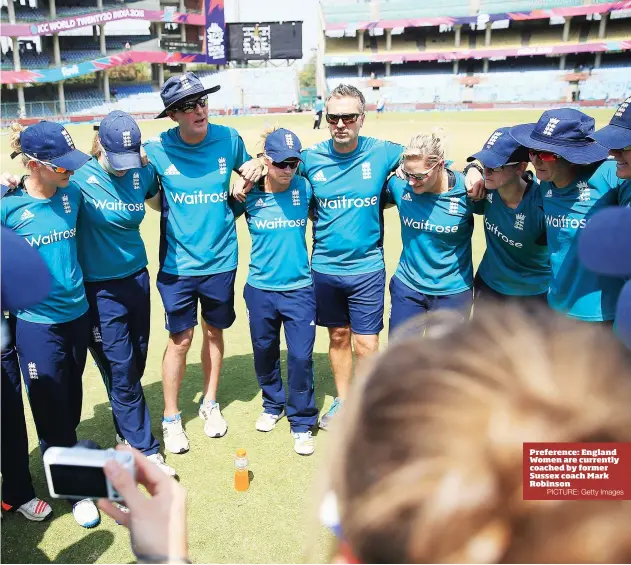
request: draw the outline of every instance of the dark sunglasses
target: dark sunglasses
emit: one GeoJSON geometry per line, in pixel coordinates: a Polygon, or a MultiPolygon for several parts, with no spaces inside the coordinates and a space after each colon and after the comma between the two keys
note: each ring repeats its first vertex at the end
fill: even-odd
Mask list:
{"type": "Polygon", "coordinates": [[[505,167],[520,164],[517,162],[508,162],[501,166],[497,167],[487,167],[485,166],[484,168],[493,172],[499,172],[503,171],[505,167]]]}
{"type": "Polygon", "coordinates": [[[419,181],[425,180],[431,173],[442,161],[439,161],[431,167],[427,171],[419,173],[413,173],[409,172],[403,167],[400,168],[404,176],[408,179],[413,179],[419,181]]]}
{"type": "Polygon", "coordinates": [[[531,159],[538,157],[540,159],[545,162],[551,162],[559,159],[559,156],[551,152],[547,151],[541,151],[529,149],[529,155],[531,159]]]}
{"type": "Polygon", "coordinates": [[[341,119],[343,123],[345,125],[355,123],[362,114],[355,113],[353,114],[326,114],[326,121],[330,124],[338,124],[341,119]]]}
{"type": "Polygon", "coordinates": [[[180,111],[184,113],[190,113],[194,111],[198,105],[202,108],[204,108],[207,106],[208,100],[207,96],[204,96],[197,99],[188,101],[176,106],[171,110],[176,111],[180,111]]]}
{"type": "Polygon", "coordinates": [[[289,167],[293,170],[297,168],[300,162],[301,161],[295,160],[284,160],[286,161],[278,162],[272,162],[273,166],[280,169],[285,169],[289,167]]]}

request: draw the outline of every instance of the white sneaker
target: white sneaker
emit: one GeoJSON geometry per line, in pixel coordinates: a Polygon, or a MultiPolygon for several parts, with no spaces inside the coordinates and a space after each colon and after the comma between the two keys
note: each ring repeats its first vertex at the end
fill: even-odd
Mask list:
{"type": "Polygon", "coordinates": [[[167,465],[163,457],[160,453],[157,453],[147,456],[148,460],[153,463],[162,471],[169,476],[175,476],[176,472],[173,468],[167,465]]]}
{"type": "Polygon", "coordinates": [[[272,414],[267,412],[263,412],[257,419],[255,425],[256,430],[263,432],[268,432],[273,430],[279,420],[285,415],[285,411],[283,409],[280,414],[272,414]]]}
{"type": "Polygon", "coordinates": [[[119,445],[125,445],[129,446],[130,445],[128,441],[120,436],[119,434],[116,434],[116,444],[119,445]]]}
{"type": "Polygon", "coordinates": [[[17,508],[16,511],[22,514],[26,518],[31,521],[42,521],[48,517],[52,513],[52,509],[49,504],[45,501],[36,497],[17,508]]]}
{"type": "Polygon", "coordinates": [[[303,455],[310,455],[314,453],[315,449],[315,438],[312,437],[312,431],[308,431],[306,432],[292,432],[292,435],[295,441],[294,444],[294,449],[298,454],[303,455]]]}
{"type": "Polygon", "coordinates": [[[72,510],[74,518],[79,525],[85,528],[92,528],[96,526],[100,523],[100,515],[97,507],[91,499],[84,499],[75,503],[72,510]]]}
{"type": "Polygon", "coordinates": [[[177,418],[176,420],[170,421],[162,421],[162,428],[165,448],[172,453],[177,454],[186,453],[189,449],[189,442],[186,434],[183,428],[181,418],[177,418]]]}
{"type": "Polygon", "coordinates": [[[210,404],[209,402],[203,401],[199,410],[199,416],[205,420],[204,427],[204,431],[207,436],[213,438],[223,437],[227,432],[228,426],[226,421],[221,414],[219,403],[210,404]]]}

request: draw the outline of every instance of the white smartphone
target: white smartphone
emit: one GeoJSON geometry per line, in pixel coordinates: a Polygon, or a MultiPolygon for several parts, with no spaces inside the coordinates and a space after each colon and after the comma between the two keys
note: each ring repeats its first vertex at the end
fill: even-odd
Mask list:
{"type": "Polygon", "coordinates": [[[106,498],[110,500],[119,502],[123,499],[106,478],[103,468],[107,461],[114,459],[132,474],[135,480],[135,466],[132,452],[118,451],[111,449],[101,450],[78,447],[67,448],[61,447],[51,447],[45,453],[43,458],[45,471],[50,494],[53,498],[80,499],[88,498],[93,499],[106,498]]]}

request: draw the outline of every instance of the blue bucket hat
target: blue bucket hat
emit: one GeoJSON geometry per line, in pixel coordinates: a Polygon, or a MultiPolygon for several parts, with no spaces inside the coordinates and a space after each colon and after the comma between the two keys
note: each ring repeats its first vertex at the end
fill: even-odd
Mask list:
{"type": "MultiPolygon", "coordinates": [[[[615,206],[607,208],[594,215],[583,231],[578,241],[580,258],[587,268],[601,275],[623,278],[631,277],[631,216],[631,208],[615,206]]],[[[619,297],[617,305],[615,328],[616,333],[626,346],[631,349],[631,280],[624,285],[619,297]]]]}
{"type": "Polygon", "coordinates": [[[191,98],[200,97],[207,94],[217,92],[220,88],[220,84],[206,89],[197,75],[192,72],[186,72],[180,75],[170,77],[162,86],[160,91],[160,95],[164,104],[165,108],[155,119],[163,118],[167,116],[167,111],[179,103],[191,98]]]}
{"type": "Polygon", "coordinates": [[[621,149],[631,145],[631,96],[620,104],[608,125],[590,135],[590,139],[592,139],[601,145],[611,150],[621,149]]]}
{"type": "Polygon", "coordinates": [[[73,171],[77,170],[89,160],[90,156],[76,149],[70,135],[64,127],[58,123],[46,121],[41,121],[21,131],[20,138],[21,151],[12,153],[11,158],[21,153],[38,160],[73,171]]]}
{"type": "Polygon", "coordinates": [[[99,139],[109,162],[114,169],[120,171],[142,167],[140,151],[141,145],[141,132],[133,117],[122,111],[117,110],[109,113],[98,125],[99,139]]]}
{"type": "Polygon", "coordinates": [[[593,118],[577,110],[568,108],[563,108],[545,111],[537,122],[519,125],[510,128],[509,133],[515,140],[528,149],[547,151],[554,153],[571,163],[579,165],[585,165],[605,160],[608,156],[608,150],[589,138],[594,131],[595,122],[593,118]]]}
{"type": "Polygon", "coordinates": [[[302,147],[299,138],[292,132],[284,128],[279,128],[268,135],[264,146],[265,154],[275,162],[279,163],[287,159],[294,158],[301,160],[301,153],[302,147]]]}
{"type": "Polygon", "coordinates": [[[475,160],[480,161],[485,167],[492,168],[500,167],[508,163],[513,163],[528,162],[529,158],[527,149],[519,144],[509,133],[510,128],[506,127],[496,129],[486,142],[482,150],[467,158],[468,163],[475,160]]]}

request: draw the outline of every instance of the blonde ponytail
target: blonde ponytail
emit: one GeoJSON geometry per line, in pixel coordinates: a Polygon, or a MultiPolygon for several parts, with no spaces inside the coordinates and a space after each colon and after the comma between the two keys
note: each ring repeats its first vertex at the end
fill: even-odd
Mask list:
{"type": "MultiPolygon", "coordinates": [[[[9,141],[12,152],[22,153],[20,138],[21,133],[27,129],[18,122],[13,122],[10,126],[10,134],[9,141]]],[[[22,164],[26,169],[30,160],[26,155],[22,154],[21,159],[22,164]]]]}
{"type": "Polygon", "coordinates": [[[429,167],[443,160],[446,152],[446,136],[445,131],[441,128],[436,128],[430,133],[420,133],[413,136],[403,152],[402,159],[410,158],[415,159],[425,159],[429,167]]]}

